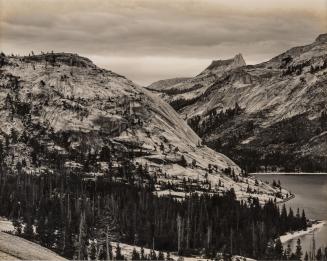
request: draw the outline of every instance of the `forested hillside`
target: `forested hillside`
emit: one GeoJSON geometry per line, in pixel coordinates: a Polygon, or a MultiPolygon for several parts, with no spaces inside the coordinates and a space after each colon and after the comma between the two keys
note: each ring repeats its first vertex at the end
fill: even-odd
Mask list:
{"type": "Polygon", "coordinates": [[[182,185],[187,182],[193,191],[201,191],[210,186],[212,193],[221,193],[233,187],[238,198],[242,199],[248,197],[247,186],[253,187],[261,201],[277,198],[279,200],[285,197],[286,191],[280,191],[260,182],[255,187],[255,181],[247,177],[235,163],[225,156],[202,145],[201,139],[169,105],[153,94],[122,76],[107,70],[99,68],[88,59],[74,54],[60,53],[48,53],[36,54],[32,53],[28,56],[17,57],[1,54],[0,101],[0,147],[2,168],[13,175],[28,174],[36,175],[52,173],[58,169],[67,173],[78,173],[91,179],[98,176],[116,176],[121,166],[125,166],[122,179],[128,179],[130,169],[145,169],[156,185],[156,190],[161,194],[169,193],[167,188],[173,183],[181,188],[171,193],[178,197],[183,191],[182,185]]]}
{"type": "MultiPolygon", "coordinates": [[[[213,195],[209,191],[201,194],[188,193],[183,201],[167,196],[159,197],[153,194],[153,183],[140,185],[132,174],[128,183],[123,183],[118,179],[105,179],[100,177],[95,180],[86,179],[77,174],[56,173],[52,175],[42,174],[38,176],[23,174],[16,176],[1,173],[0,215],[11,219],[15,228],[15,234],[36,242],[52,250],[65,257],[81,260],[87,259],[108,260],[114,256],[118,260],[124,259],[118,248],[113,254],[111,241],[120,242],[160,250],[161,254],[142,258],[157,259],[161,260],[169,252],[185,256],[202,256],[206,258],[215,258],[219,252],[226,258],[231,255],[238,255],[256,258],[286,258],[279,240],[275,241],[282,233],[306,228],[307,222],[304,212],[288,210],[284,206],[280,209],[272,200],[261,205],[256,197],[251,197],[244,201],[237,201],[234,190],[227,191],[221,195],[213,195]]],[[[142,253],[135,253],[136,257],[142,253]]]]}
{"type": "MultiPolygon", "coordinates": [[[[196,77],[161,90],[160,96],[172,105],[201,137],[206,145],[227,155],[247,171],[295,171],[318,172],[327,171],[327,131],[326,127],[327,95],[327,34],[322,34],[311,44],[292,48],[266,62],[254,65],[245,65],[241,58],[222,61],[215,61],[205,70],[196,77]],[[225,64],[230,64],[228,71],[225,64]]],[[[160,92],[157,87],[155,93],[160,92]]]]}

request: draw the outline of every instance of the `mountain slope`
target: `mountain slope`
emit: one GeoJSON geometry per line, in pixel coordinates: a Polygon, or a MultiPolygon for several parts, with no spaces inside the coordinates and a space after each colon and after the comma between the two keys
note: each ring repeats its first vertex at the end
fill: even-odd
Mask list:
{"type": "MultiPolygon", "coordinates": [[[[197,80],[198,85],[206,86],[202,92],[196,95],[191,91],[169,95],[165,92],[160,96],[173,105],[181,101],[177,109],[209,146],[225,153],[243,167],[252,170],[258,170],[262,167],[277,168],[283,168],[287,170],[305,170],[316,171],[327,170],[326,118],[327,84],[327,34],[318,37],[312,44],[293,48],[267,62],[256,65],[239,66],[218,74],[209,67],[205,71],[207,75],[199,80],[199,76],[188,81],[197,80]],[[215,75],[215,80],[211,75],[215,75]]],[[[177,88],[181,92],[189,87],[186,82],[177,88]]]]}
{"type": "Polygon", "coordinates": [[[147,86],[146,88],[150,90],[157,91],[155,90],[162,91],[165,87],[165,89],[169,89],[170,87],[182,82],[184,82],[190,79],[189,77],[183,77],[179,78],[173,78],[164,80],[160,80],[151,84],[152,85],[147,86]]]}
{"type": "Polygon", "coordinates": [[[54,252],[42,246],[17,236],[7,233],[9,232],[14,233],[14,227],[11,222],[7,220],[0,217],[0,260],[67,260],[54,252]]]}
{"type": "Polygon", "coordinates": [[[241,177],[239,167],[227,157],[201,145],[201,140],[170,106],[155,95],[122,76],[95,66],[90,60],[76,55],[63,53],[52,53],[20,57],[9,57],[1,55],[0,101],[3,105],[0,112],[0,140],[2,140],[2,166],[15,173],[25,172],[38,173],[58,170],[66,172],[73,171],[92,177],[96,176],[127,175],[125,169],[130,167],[126,161],[130,159],[134,168],[145,169],[158,183],[156,188],[160,194],[174,193],[166,189],[165,184],[170,182],[179,186],[185,178],[189,182],[203,182],[203,186],[221,184],[215,191],[222,191],[234,187],[239,198],[247,196],[246,189],[249,185],[255,187],[255,191],[262,194],[261,199],[272,197],[279,193],[277,188],[272,188],[263,183],[255,184],[254,179],[241,177]]]}
{"type": "Polygon", "coordinates": [[[37,244],[17,236],[11,235],[0,231],[0,256],[1,260],[68,260],[53,252],[37,244]]]}
{"type": "MultiPolygon", "coordinates": [[[[163,99],[170,103],[173,108],[178,111],[182,111],[183,108],[196,103],[202,96],[211,85],[215,82],[224,74],[236,68],[240,67],[245,66],[245,62],[241,54],[237,54],[234,58],[226,60],[217,60],[212,62],[205,70],[195,77],[177,83],[172,85],[168,81],[168,85],[164,86],[161,83],[159,87],[155,88],[147,87],[147,88],[155,92],[160,94],[163,99]]],[[[188,118],[189,116],[185,114],[185,117],[188,118]]]]}

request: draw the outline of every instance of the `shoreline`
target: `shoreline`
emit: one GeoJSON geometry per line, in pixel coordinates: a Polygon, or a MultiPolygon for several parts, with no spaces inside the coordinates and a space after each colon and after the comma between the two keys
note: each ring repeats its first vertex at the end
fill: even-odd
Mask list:
{"type": "Polygon", "coordinates": [[[314,220],[315,224],[312,224],[312,226],[307,228],[306,230],[302,230],[291,232],[286,233],[286,234],[279,237],[282,243],[283,244],[287,243],[287,242],[299,237],[307,235],[321,228],[327,224],[327,221],[323,220],[314,220]]]}
{"type": "Polygon", "coordinates": [[[294,175],[292,176],[301,175],[327,175],[327,173],[325,172],[252,172],[254,173],[249,173],[249,175],[294,175]]]}
{"type": "Polygon", "coordinates": [[[287,202],[295,198],[295,194],[290,194],[290,196],[286,198],[281,200],[282,201],[277,201],[276,204],[282,204],[287,202]]]}

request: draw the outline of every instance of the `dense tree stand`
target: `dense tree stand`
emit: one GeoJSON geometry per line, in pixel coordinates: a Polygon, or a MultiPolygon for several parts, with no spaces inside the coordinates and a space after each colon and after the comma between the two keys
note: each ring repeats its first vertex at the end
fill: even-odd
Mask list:
{"type": "MultiPolygon", "coordinates": [[[[178,200],[168,196],[158,197],[153,194],[153,186],[149,185],[144,186],[113,181],[109,179],[85,180],[79,175],[44,174],[37,176],[22,174],[20,176],[1,174],[0,199],[1,206],[0,215],[5,216],[12,220],[15,227],[16,234],[39,243],[68,258],[88,259],[91,255],[107,259],[113,257],[111,242],[116,241],[163,251],[175,252],[181,255],[200,255],[210,258],[215,258],[219,252],[225,255],[239,255],[257,258],[282,258],[284,254],[280,241],[273,240],[286,232],[306,228],[306,220],[304,212],[300,215],[298,210],[295,216],[291,208],[288,212],[284,205],[281,210],[274,202],[270,201],[261,206],[257,198],[249,198],[247,202],[237,201],[233,190],[227,192],[223,195],[197,194],[190,194],[183,200],[178,200]]],[[[295,254],[299,256],[301,252],[300,246],[295,254]]]]}

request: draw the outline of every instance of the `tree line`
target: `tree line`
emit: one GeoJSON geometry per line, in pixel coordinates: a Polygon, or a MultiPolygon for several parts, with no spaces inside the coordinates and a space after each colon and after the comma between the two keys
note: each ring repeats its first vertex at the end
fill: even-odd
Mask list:
{"type": "Polygon", "coordinates": [[[232,119],[236,116],[241,115],[244,110],[237,104],[239,103],[235,103],[235,105],[233,108],[229,108],[224,111],[222,110],[218,113],[216,109],[214,109],[207,113],[205,117],[197,115],[188,120],[188,123],[191,128],[201,137],[202,137],[211,133],[214,131],[223,124],[232,119]]]}
{"type": "Polygon", "coordinates": [[[89,258],[91,249],[97,253],[97,260],[101,254],[103,259],[110,258],[110,241],[116,241],[168,252],[175,252],[180,255],[201,255],[207,258],[214,258],[219,252],[227,256],[236,254],[255,258],[266,258],[269,247],[273,244],[275,256],[276,238],[289,231],[304,229],[308,226],[304,212],[297,210],[295,214],[291,208],[287,211],[284,205],[281,210],[274,202],[270,201],[261,206],[257,198],[249,198],[248,202],[238,201],[232,188],[223,195],[212,195],[208,193],[187,195],[183,201],[167,196],[157,197],[153,190],[153,186],[133,185],[119,182],[101,177],[94,180],[86,179],[81,175],[72,173],[68,174],[53,174],[29,175],[22,173],[18,175],[11,175],[1,172],[0,195],[0,215],[7,217],[13,221],[16,234],[38,243],[68,258],[83,259],[89,258]]]}

